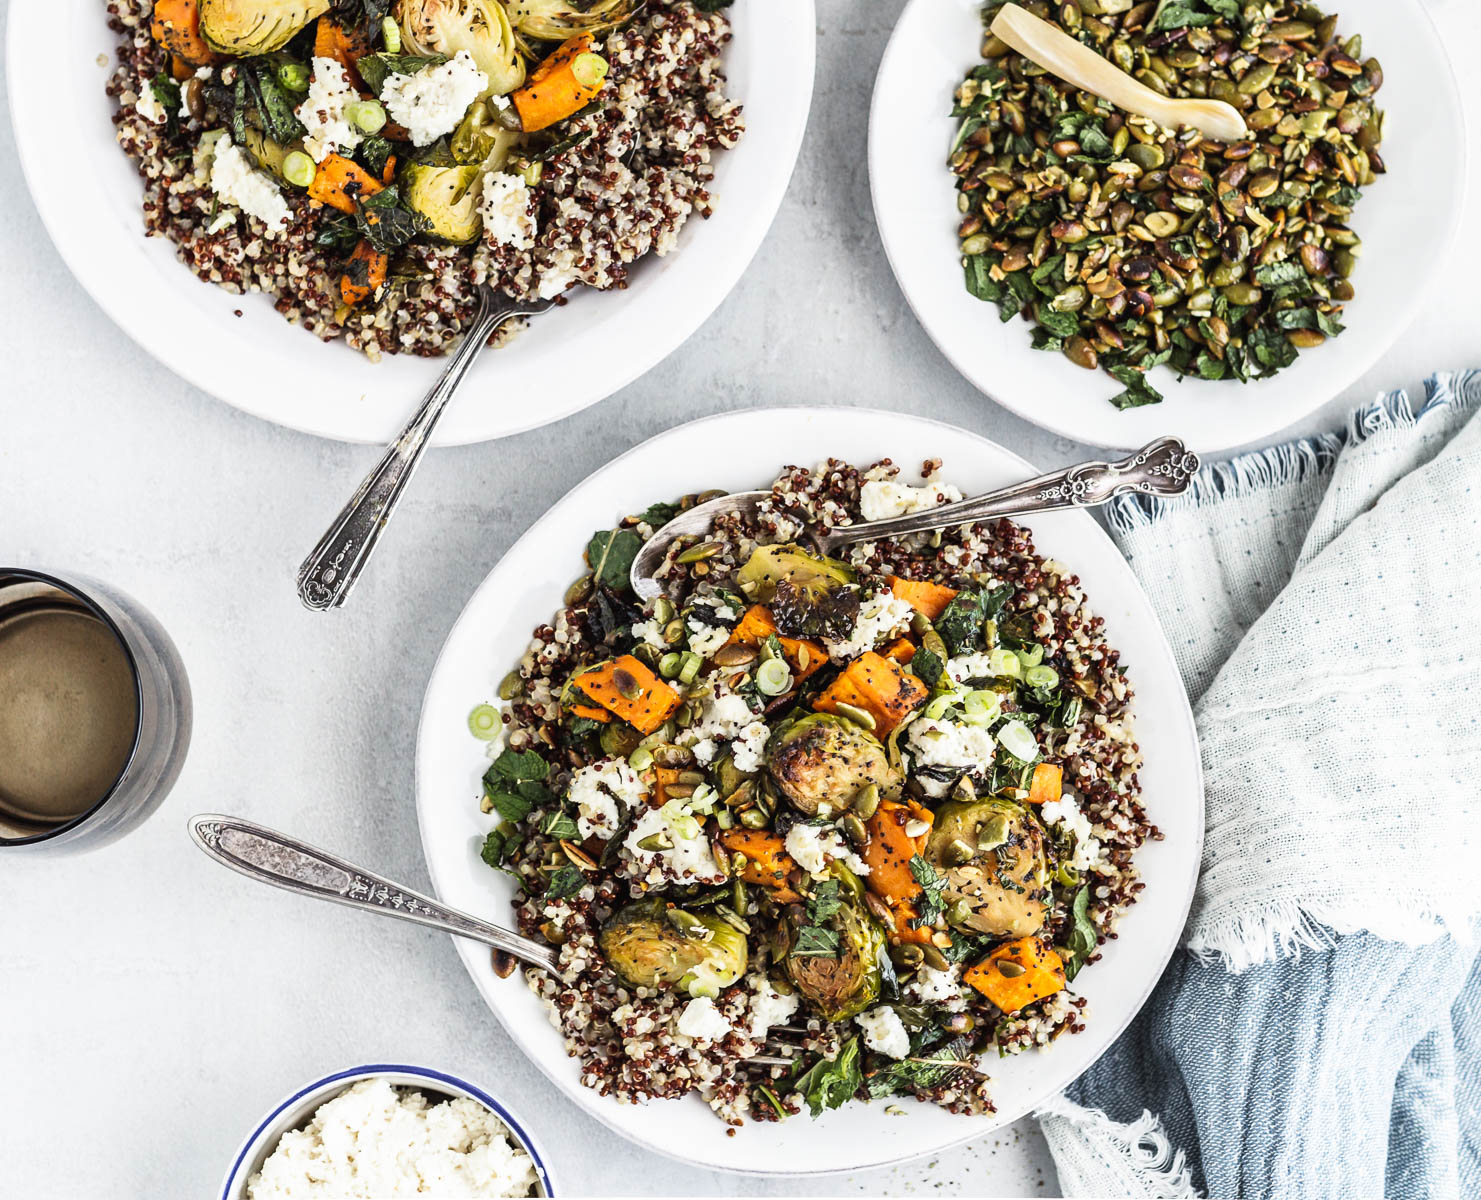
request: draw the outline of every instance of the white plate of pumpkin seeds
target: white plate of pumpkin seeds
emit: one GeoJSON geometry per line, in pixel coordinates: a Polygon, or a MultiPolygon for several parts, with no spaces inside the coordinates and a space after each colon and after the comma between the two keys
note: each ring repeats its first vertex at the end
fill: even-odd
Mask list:
{"type": "Polygon", "coordinates": [[[1235,100],[1255,129],[1248,152],[1166,135],[1105,108],[1087,114],[1070,99],[1048,108],[1043,87],[1003,58],[986,58],[981,0],[911,0],[896,27],[876,78],[869,138],[871,187],[882,242],[907,301],[942,352],[979,390],[1026,419],[1077,441],[1122,449],[1171,433],[1203,453],[1266,439],[1340,393],[1384,355],[1437,282],[1462,212],[1467,150],[1460,99],[1444,47],[1420,0],[1344,0],[1328,8],[1287,0],[1236,6],[1091,0],[1036,6],[1144,80],[1235,100]],[[974,79],[966,117],[953,115],[958,89],[974,68],[1007,63],[1006,77],[974,79]],[[1044,321],[1000,317],[999,295],[1009,311],[1032,304],[1044,321]],[[1141,380],[1164,399],[1118,408],[1112,399],[1147,400],[1141,380]],[[1242,22],[1252,9],[1270,16],[1253,29],[1242,22]],[[1180,379],[1166,359],[1180,360],[1192,376],[1180,379]],[[962,192],[949,157],[972,187],[962,192]]]}
{"type": "MultiPolygon", "coordinates": [[[[1029,522],[1038,553],[1074,571],[1134,687],[1136,735],[1145,762],[1138,772],[1146,812],[1164,836],[1144,843],[1134,858],[1145,890],[1120,920],[1117,939],[1101,946],[1103,958],[1075,979],[1074,990],[1087,1000],[1084,1032],[1056,1039],[1045,1050],[984,1060],[997,1112],[967,1117],[916,1101],[849,1103],[814,1120],[805,1111],[777,1124],[753,1121],[731,1130],[693,1091],[681,1099],[623,1104],[581,1084],[582,1068],[519,973],[499,979],[486,947],[457,941],[458,952],[484,1000],[510,1037],[575,1104],[622,1135],[653,1150],[711,1169],[759,1175],[815,1174],[881,1166],[940,1151],[1004,1127],[1058,1093],[1097,1059],[1142,1006],[1178,942],[1198,872],[1203,830],[1201,770],[1196,732],[1180,677],[1153,610],[1124,559],[1098,525],[1084,512],[1039,515],[1029,522]]],[[[596,531],[662,498],[717,488],[733,491],[765,487],[787,463],[811,465],[833,456],[862,467],[888,456],[908,474],[929,458],[945,459],[940,476],[970,494],[1035,475],[1035,467],[993,442],[958,428],[911,415],[858,409],[792,408],[727,413],[674,428],[622,455],[577,486],[523,535],[472,596],[445,643],[427,688],[419,729],[416,766],[418,819],[431,880],[443,901],[498,923],[513,920],[514,880],[482,862],[479,849],[498,818],[480,812],[481,776],[488,766],[487,744],[469,735],[469,711],[494,699],[505,675],[529,646],[530,631],[560,610],[567,587],[583,571],[582,550],[596,531]]]]}

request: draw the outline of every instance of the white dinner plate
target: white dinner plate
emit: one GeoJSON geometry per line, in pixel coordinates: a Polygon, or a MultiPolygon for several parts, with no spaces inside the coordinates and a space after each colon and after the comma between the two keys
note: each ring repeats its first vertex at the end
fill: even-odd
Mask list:
{"type": "MultiPolygon", "coordinates": [[[[814,1121],[804,1114],[779,1124],[748,1123],[733,1137],[698,1097],[625,1106],[580,1085],[578,1066],[519,975],[503,981],[493,973],[488,949],[465,941],[456,944],[470,975],[511,1037],[573,1101],[618,1132],[650,1149],[706,1167],[753,1174],[805,1174],[878,1166],[941,1150],[1011,1122],[1066,1086],[1100,1055],[1141,1006],[1172,952],[1185,919],[1199,865],[1203,824],[1200,760],[1191,713],[1167,643],[1133,574],[1106,534],[1084,513],[1060,513],[1030,521],[1040,553],[1067,563],[1080,578],[1137,691],[1137,737],[1147,764],[1140,773],[1149,816],[1166,838],[1146,844],[1136,858],[1147,887],[1098,963],[1077,978],[1074,990],[1088,998],[1088,1030],[1059,1040],[1049,1051],[987,1061],[998,1111],[993,1116],[965,1117],[905,1100],[906,1117],[887,1116],[884,1103],[852,1104],[814,1121]]],[[[711,417],[669,431],[624,454],[571,491],[518,541],[475,593],[446,641],[425,695],[417,749],[417,810],[430,876],[443,901],[498,923],[512,924],[512,880],[483,864],[478,851],[493,820],[478,811],[487,746],[470,735],[466,720],[473,706],[494,699],[499,682],[521,657],[536,626],[552,619],[567,586],[582,572],[581,554],[591,534],[656,501],[711,488],[742,490],[766,486],[783,466],[839,457],[863,466],[888,455],[908,473],[929,457],[945,457],[944,477],[971,494],[1039,473],[1016,455],[975,434],[919,417],[870,410],[788,409],[750,411],[711,417]]]]}
{"type": "MultiPolygon", "coordinates": [[[[144,236],[140,178],[114,139],[113,102],[105,93],[118,37],[108,29],[105,0],[51,0],[11,4],[8,24],[7,87],[19,158],[42,220],[71,272],[118,325],[154,357],[206,392],[269,421],[340,440],[386,443],[398,432],[442,367],[442,361],[391,355],[376,365],[341,342],[327,344],[283,319],[264,295],[235,296],[200,280],[176,258],[172,241],[144,236]]],[[[675,253],[636,264],[626,290],[608,295],[577,288],[567,306],[542,316],[507,347],[486,353],[436,430],[433,444],[456,445],[502,437],[563,418],[612,394],[661,361],[699,327],[737,283],[759,247],[780,205],[800,147],[811,100],[815,50],[814,0],[747,0],[728,9],[735,34],[724,55],[730,95],[743,103],[747,130],[735,148],[715,155],[714,216],[687,222],[675,253]]]]}
{"type": "Polygon", "coordinates": [[[1376,98],[1389,117],[1381,152],[1389,171],[1365,191],[1351,222],[1364,247],[1353,281],[1357,295],[1342,315],[1347,330],[1273,377],[1253,382],[1183,380],[1165,366],[1154,369],[1148,379],[1166,398],[1162,403],[1119,412],[1107,401],[1123,387],[1104,372],[1090,373],[1057,354],[1031,349],[1029,324],[1019,318],[1000,323],[996,305],[973,298],[964,287],[956,230],[960,219],[954,177],[944,165],[958,122],[950,117],[954,91],[969,69],[981,63],[981,0],[910,0],[897,24],[876,77],[869,131],[869,168],[876,219],[888,258],[908,302],[931,338],[962,375],[988,396],[1029,421],[1078,441],[1131,450],[1160,435],[1176,435],[1198,452],[1215,452],[1260,440],[1299,420],[1348,387],[1377,361],[1412,319],[1437,279],[1463,210],[1467,151],[1460,95],[1441,41],[1420,0],[1334,0],[1323,7],[1340,12],[1339,33],[1362,33],[1365,55],[1379,58],[1386,79],[1376,98]]]}

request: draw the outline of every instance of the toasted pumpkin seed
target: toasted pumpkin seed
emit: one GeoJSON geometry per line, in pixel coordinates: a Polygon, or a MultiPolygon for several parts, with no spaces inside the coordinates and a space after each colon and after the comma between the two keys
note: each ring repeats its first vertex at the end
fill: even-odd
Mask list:
{"type": "Polygon", "coordinates": [[[1003,976],[1007,978],[1016,978],[1026,974],[1026,968],[1021,964],[1011,959],[1005,958],[996,959],[996,969],[1003,976]]]}
{"type": "Polygon", "coordinates": [[[863,709],[844,702],[837,702],[833,710],[835,714],[859,725],[872,732],[878,725],[873,715],[863,709]]]}

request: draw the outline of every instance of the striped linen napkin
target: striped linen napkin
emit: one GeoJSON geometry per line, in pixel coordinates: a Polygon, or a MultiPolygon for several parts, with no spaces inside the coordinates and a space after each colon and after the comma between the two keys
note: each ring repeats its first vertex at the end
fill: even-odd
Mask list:
{"type": "Polygon", "coordinates": [[[1418,407],[1401,391],[1353,414],[1345,434],[1305,439],[1207,467],[1190,493],[1173,501],[1123,501],[1110,513],[1114,534],[1160,614],[1192,700],[1202,742],[1207,828],[1201,875],[1181,950],[1133,1026],[1079,1082],[1039,1113],[1066,1195],[1437,1199],[1481,1197],[1481,959],[1474,933],[1481,910],[1481,407],[1481,371],[1433,377],[1418,407]]]}

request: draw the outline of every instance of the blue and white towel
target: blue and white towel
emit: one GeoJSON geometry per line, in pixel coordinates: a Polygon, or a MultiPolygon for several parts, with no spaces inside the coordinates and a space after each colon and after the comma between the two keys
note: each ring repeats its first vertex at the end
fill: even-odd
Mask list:
{"type": "Polygon", "coordinates": [[[1481,1198],[1481,959],[1475,934],[1481,913],[1481,416],[1481,372],[1435,376],[1417,408],[1402,391],[1354,414],[1345,434],[1306,439],[1206,468],[1189,494],[1169,502],[1125,501],[1110,514],[1116,537],[1160,613],[1193,703],[1202,745],[1208,827],[1201,876],[1181,950],[1142,1014],[1100,1062],[1040,1116],[1067,1195],[1426,1200],[1481,1198]]]}

